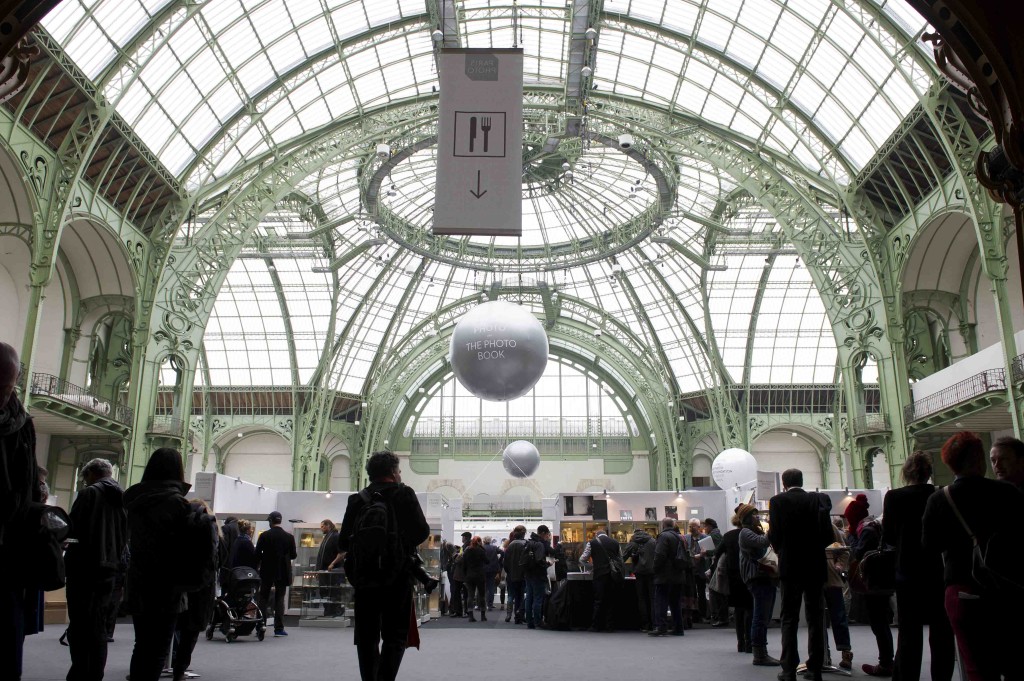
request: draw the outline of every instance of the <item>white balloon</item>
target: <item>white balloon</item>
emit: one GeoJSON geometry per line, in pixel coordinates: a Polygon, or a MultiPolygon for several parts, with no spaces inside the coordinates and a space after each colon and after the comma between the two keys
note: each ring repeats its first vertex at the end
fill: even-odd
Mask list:
{"type": "Polygon", "coordinates": [[[548,360],[548,338],[542,325],[527,308],[504,301],[490,301],[474,307],[459,320],[452,335],[449,359],[457,379],[472,394],[482,399],[492,401],[508,401],[518,398],[531,390],[543,374],[548,360]]]}
{"type": "Polygon", "coordinates": [[[727,490],[739,485],[754,482],[757,478],[757,463],[755,458],[747,451],[737,448],[731,448],[723,451],[714,459],[712,466],[712,478],[721,489],[727,490]]]}
{"type": "Polygon", "coordinates": [[[502,457],[505,470],[511,475],[518,478],[525,478],[530,476],[538,469],[540,462],[540,455],[538,449],[529,441],[518,440],[509,444],[503,451],[502,457]]]}

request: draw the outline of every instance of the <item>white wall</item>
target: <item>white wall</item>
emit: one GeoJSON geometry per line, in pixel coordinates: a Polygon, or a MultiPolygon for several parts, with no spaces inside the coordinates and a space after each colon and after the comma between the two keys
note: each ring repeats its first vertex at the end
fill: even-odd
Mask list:
{"type": "Polygon", "coordinates": [[[67,305],[64,288],[66,280],[62,267],[58,265],[58,272],[46,288],[40,314],[39,328],[34,353],[33,371],[58,375],[62,359],[65,336],[67,305]]]}
{"type": "Polygon", "coordinates": [[[278,435],[269,433],[257,433],[238,438],[236,444],[229,444],[224,461],[224,473],[230,477],[238,477],[282,491],[292,490],[292,456],[290,443],[278,435]]]}
{"type": "MultiPolygon", "coordinates": [[[[603,460],[594,458],[584,461],[558,461],[542,460],[539,470],[525,484],[532,489],[535,483],[539,491],[539,496],[548,497],[567,490],[577,490],[582,481],[600,481],[585,487],[601,489],[628,490],[644,490],[650,487],[649,461],[646,453],[635,453],[633,467],[628,473],[616,475],[605,474],[603,460]]],[[[465,489],[469,501],[480,494],[496,497],[506,496],[521,498],[527,493],[521,484],[518,490],[508,486],[510,482],[519,482],[504,471],[500,456],[491,461],[458,461],[450,459],[441,459],[437,474],[419,475],[412,471],[408,463],[408,454],[399,452],[403,481],[418,491],[426,491],[429,482],[439,480],[458,481],[465,489]]],[[[438,490],[449,497],[457,495],[454,486],[438,490]]]]}
{"type": "MultiPolygon", "coordinates": [[[[942,370],[920,380],[911,386],[912,397],[915,401],[931,395],[984,371],[988,369],[1003,368],[1005,364],[1001,342],[979,350],[976,354],[969,356],[942,370]]],[[[1020,331],[1015,334],[1015,342],[1017,346],[1018,352],[1024,351],[1024,331],[1020,331]]]]}
{"type": "Polygon", "coordinates": [[[798,468],[804,473],[804,488],[811,489],[826,487],[828,482],[823,481],[821,467],[815,447],[803,436],[794,437],[789,433],[769,432],[760,436],[752,445],[751,453],[757,461],[759,471],[782,472],[790,468],[798,468]]]}
{"type": "Polygon", "coordinates": [[[30,251],[24,242],[13,236],[0,237],[0,316],[5,321],[0,330],[0,340],[13,346],[20,354],[24,338],[28,301],[28,292],[26,288],[29,276],[30,251]]]}

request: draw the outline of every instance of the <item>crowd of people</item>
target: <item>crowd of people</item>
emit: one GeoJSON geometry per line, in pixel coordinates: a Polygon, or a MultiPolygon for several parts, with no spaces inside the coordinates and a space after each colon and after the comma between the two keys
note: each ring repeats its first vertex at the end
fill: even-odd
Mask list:
{"type": "MultiPolygon", "coordinates": [[[[877,661],[861,665],[864,674],[908,680],[921,678],[924,627],[928,625],[932,681],[952,681],[956,650],[968,681],[1010,681],[1024,678],[1015,650],[1015,619],[1024,603],[1024,557],[1014,512],[1024,506],[1024,443],[1012,438],[996,439],[988,453],[996,479],[986,478],[986,447],[975,434],[961,431],[944,443],[940,457],[955,479],[943,489],[931,484],[933,460],[926,452],[913,452],[902,468],[904,486],[886,493],[880,518],[872,515],[866,496],[856,498],[834,519],[829,496],[804,490],[801,470],[782,473],[783,492],[768,501],[769,527],[764,529],[760,509],[747,503],[736,506],[731,529],[722,535],[715,520],[691,521],[684,532],[670,516],[660,521],[657,537],[638,529],[624,548],[599,527],[578,558],[593,576],[592,632],[614,630],[626,574],[633,573],[641,631],[651,636],[681,636],[701,617],[719,628],[734,622],[737,653],[751,653],[753,665],[780,667],[779,681],[795,681],[799,662],[806,660],[804,678],[821,679],[826,627],[830,625],[842,668],[852,668],[849,586],[864,576],[863,605],[877,645],[877,661]],[[873,587],[864,567],[886,553],[894,554],[891,587],[873,587]],[[769,626],[778,593],[781,597],[781,655],[770,656],[769,626]],[[796,633],[803,609],[809,633],[806,655],[801,655],[796,633]],[[893,594],[898,607],[898,635],[894,646],[891,630],[893,594]]],[[[222,528],[203,501],[188,500],[181,453],[166,448],[153,451],[138,482],[125,490],[114,480],[111,462],[97,458],[82,466],[80,490],[69,513],[70,533],[64,550],[71,659],[68,681],[101,680],[118,609],[131,614],[134,637],[129,680],[155,681],[169,665],[175,681],[185,678],[199,634],[209,627],[218,599],[218,584],[234,568],[250,568],[260,573],[259,608],[266,626],[273,602],[274,636],[284,637],[284,598],[296,552],[294,537],[281,527],[281,513],[268,515],[269,529],[253,544],[253,523],[228,517],[222,528]]],[[[362,681],[390,681],[396,677],[407,647],[417,644],[412,596],[414,581],[433,591],[439,582],[426,572],[415,550],[431,533],[413,490],[402,483],[398,457],[387,451],[370,455],[366,465],[370,486],[350,497],[340,529],[326,519],[316,567],[330,573],[341,563],[355,590],[355,642],[362,681]]],[[[0,343],[0,615],[0,679],[20,680],[24,637],[41,630],[42,588],[30,553],[40,547],[38,514],[48,491],[36,461],[33,425],[14,392],[18,363],[12,347],[0,343]]],[[[446,614],[474,622],[503,606],[505,619],[532,629],[552,627],[552,568],[557,582],[569,572],[564,549],[543,523],[532,533],[520,524],[501,542],[463,532],[461,545],[442,545],[446,614]]]]}

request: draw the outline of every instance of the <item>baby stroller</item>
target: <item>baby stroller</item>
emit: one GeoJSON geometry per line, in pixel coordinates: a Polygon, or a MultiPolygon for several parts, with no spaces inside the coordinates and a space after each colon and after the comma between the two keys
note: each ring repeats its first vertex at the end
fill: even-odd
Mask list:
{"type": "Polygon", "coordinates": [[[259,642],[265,639],[266,625],[256,600],[261,583],[259,575],[252,567],[240,566],[227,571],[223,586],[223,596],[217,600],[211,621],[206,631],[206,640],[212,640],[215,631],[219,629],[224,635],[228,643],[233,642],[237,637],[250,635],[255,630],[259,642]]]}

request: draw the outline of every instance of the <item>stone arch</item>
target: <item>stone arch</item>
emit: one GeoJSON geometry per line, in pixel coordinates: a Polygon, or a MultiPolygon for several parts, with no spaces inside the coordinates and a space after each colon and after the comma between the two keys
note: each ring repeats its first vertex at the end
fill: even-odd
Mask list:
{"type": "Polygon", "coordinates": [[[293,486],[293,454],[290,442],[279,433],[269,428],[254,428],[246,429],[238,428],[221,436],[215,444],[223,451],[223,474],[252,482],[262,484],[269,488],[288,492],[293,486]]]}
{"type": "Polygon", "coordinates": [[[320,448],[322,460],[326,463],[325,474],[321,479],[328,490],[339,491],[352,491],[351,474],[351,454],[348,443],[333,434],[326,436],[320,448]]]}

